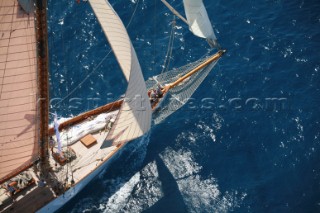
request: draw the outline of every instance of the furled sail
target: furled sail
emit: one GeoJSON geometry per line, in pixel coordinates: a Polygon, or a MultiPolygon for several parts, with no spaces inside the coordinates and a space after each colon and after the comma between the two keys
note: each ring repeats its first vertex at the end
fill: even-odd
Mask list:
{"type": "Polygon", "coordinates": [[[144,80],[139,62],[126,30],[121,20],[108,1],[102,0],[89,0],[95,14],[110,44],[125,77],[128,82],[128,87],[125,96],[125,100],[121,107],[114,124],[106,140],[111,141],[115,144],[119,144],[128,141],[132,140],[141,136],[148,131],[151,125],[151,108],[148,97],[144,80]]]}
{"type": "Polygon", "coordinates": [[[216,40],[217,40],[215,35],[210,21],[206,10],[202,0],[183,0],[183,1],[185,12],[189,26],[190,31],[195,35],[199,37],[207,39],[207,40],[211,46],[216,46],[218,45],[216,40]]]}
{"type": "Polygon", "coordinates": [[[0,183],[31,165],[38,157],[38,150],[37,131],[38,127],[36,110],[37,90],[36,46],[34,15],[33,13],[27,14],[18,4],[17,0],[0,0],[0,96],[0,183]]]}

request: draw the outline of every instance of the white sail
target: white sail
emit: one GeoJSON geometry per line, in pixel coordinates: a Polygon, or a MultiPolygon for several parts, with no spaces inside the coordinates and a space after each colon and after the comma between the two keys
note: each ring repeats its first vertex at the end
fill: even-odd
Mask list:
{"type": "Polygon", "coordinates": [[[189,26],[190,31],[195,35],[202,38],[206,38],[209,42],[216,43],[216,37],[215,35],[210,21],[206,10],[202,0],[183,0],[183,1],[185,12],[189,26]]]}
{"type": "Polygon", "coordinates": [[[126,30],[121,20],[108,2],[104,0],[89,0],[89,1],[100,24],[111,46],[121,68],[128,82],[128,87],[125,96],[125,100],[121,107],[120,111],[117,116],[116,120],[107,138],[107,141],[111,140],[115,144],[117,144],[132,140],[141,136],[149,130],[151,125],[151,108],[144,80],[139,62],[126,30]]]}

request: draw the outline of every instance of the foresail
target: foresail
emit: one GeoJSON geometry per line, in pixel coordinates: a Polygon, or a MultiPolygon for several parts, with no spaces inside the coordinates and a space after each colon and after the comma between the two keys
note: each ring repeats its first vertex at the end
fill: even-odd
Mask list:
{"type": "Polygon", "coordinates": [[[132,140],[141,136],[149,130],[151,125],[151,108],[148,97],[144,80],[139,62],[126,30],[121,20],[108,2],[104,0],[89,0],[89,1],[108,40],[123,72],[128,82],[128,87],[125,95],[125,99],[118,114],[115,122],[107,137],[106,141],[112,141],[113,144],[118,144],[132,140]]]}
{"type": "Polygon", "coordinates": [[[131,69],[132,54],[131,49],[131,42],[128,35],[126,30],[121,20],[113,9],[109,2],[105,0],[89,0],[91,6],[100,24],[105,35],[110,44],[125,77],[128,82],[129,80],[131,69]]]}
{"type": "Polygon", "coordinates": [[[205,38],[214,45],[215,45],[216,41],[216,37],[215,35],[210,21],[206,10],[202,0],[183,0],[184,7],[190,31],[195,35],[199,37],[205,38]]]}
{"type": "Polygon", "coordinates": [[[31,165],[38,157],[37,128],[38,130],[36,109],[37,91],[36,45],[34,13],[27,14],[18,4],[17,0],[0,0],[0,94],[0,183],[31,165]]]}

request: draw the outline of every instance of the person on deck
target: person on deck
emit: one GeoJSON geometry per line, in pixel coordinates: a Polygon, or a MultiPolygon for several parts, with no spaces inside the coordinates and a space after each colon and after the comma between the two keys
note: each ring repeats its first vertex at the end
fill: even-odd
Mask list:
{"type": "Polygon", "coordinates": [[[161,98],[163,95],[162,89],[163,89],[160,84],[157,84],[156,96],[157,98],[161,98]]]}
{"type": "Polygon", "coordinates": [[[54,138],[53,140],[52,135],[49,140],[49,146],[51,150],[51,151],[53,155],[53,150],[55,143],[54,138]]]}
{"type": "Polygon", "coordinates": [[[10,184],[7,184],[7,188],[10,193],[11,197],[12,196],[14,195],[16,191],[14,187],[9,185],[10,184]]]}
{"type": "Polygon", "coordinates": [[[150,93],[150,101],[152,105],[156,100],[157,98],[157,96],[156,92],[153,88],[150,93]]]}

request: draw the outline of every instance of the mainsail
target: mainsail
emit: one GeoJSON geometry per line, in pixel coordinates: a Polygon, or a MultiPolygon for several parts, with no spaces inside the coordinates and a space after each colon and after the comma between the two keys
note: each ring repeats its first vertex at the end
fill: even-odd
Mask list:
{"type": "Polygon", "coordinates": [[[185,12],[189,26],[190,31],[195,35],[199,37],[205,38],[211,46],[216,46],[218,45],[216,41],[217,40],[215,35],[210,21],[208,17],[208,15],[202,0],[183,0],[183,4],[184,6],[185,12]]]}
{"type": "Polygon", "coordinates": [[[0,94],[0,183],[31,165],[38,157],[38,151],[39,149],[37,141],[38,137],[37,131],[38,127],[36,110],[37,90],[36,45],[34,15],[33,13],[28,14],[19,6],[17,1],[0,0],[0,94]]]}
{"type": "Polygon", "coordinates": [[[121,20],[108,1],[102,0],[89,0],[95,14],[110,44],[120,66],[125,77],[128,82],[127,90],[125,95],[125,99],[118,114],[115,122],[106,140],[108,141],[112,140],[113,144],[118,144],[138,138],[148,131],[151,125],[151,108],[147,94],[146,88],[140,65],[138,60],[136,54],[126,30],[121,20]]]}

